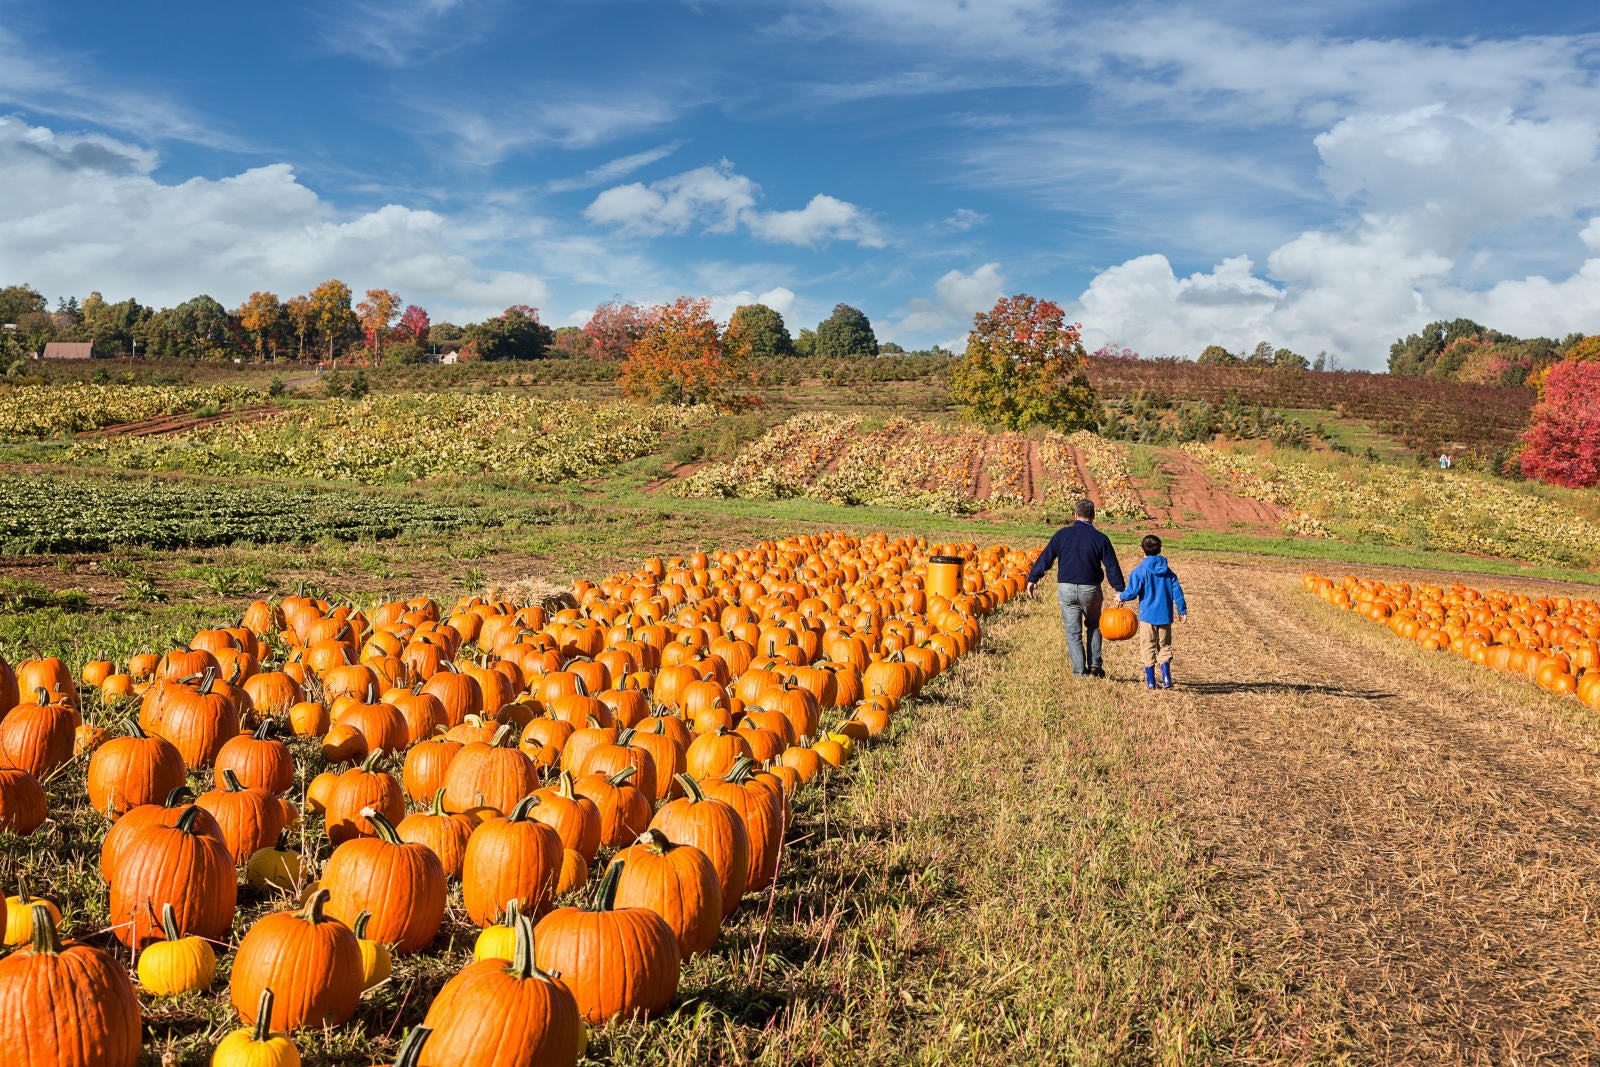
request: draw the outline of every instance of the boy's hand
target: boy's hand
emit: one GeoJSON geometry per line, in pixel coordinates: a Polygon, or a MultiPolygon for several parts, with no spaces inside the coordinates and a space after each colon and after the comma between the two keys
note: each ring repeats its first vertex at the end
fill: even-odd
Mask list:
{"type": "Polygon", "coordinates": [[[1181,623],[1186,621],[1186,614],[1179,614],[1177,617],[1177,621],[1181,623]]]}
{"type": "Polygon", "coordinates": [[[1037,583],[1031,581],[1027,583],[1025,591],[1027,596],[1031,598],[1034,597],[1037,583]]]}

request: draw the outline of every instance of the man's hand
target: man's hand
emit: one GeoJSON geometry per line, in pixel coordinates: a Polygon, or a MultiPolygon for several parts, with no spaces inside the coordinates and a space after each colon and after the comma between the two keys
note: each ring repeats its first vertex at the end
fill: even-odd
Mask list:
{"type": "Polygon", "coordinates": [[[1037,583],[1032,581],[1028,581],[1025,591],[1027,596],[1031,598],[1034,597],[1037,583]]]}
{"type": "Polygon", "coordinates": [[[1179,614],[1177,617],[1177,621],[1181,623],[1186,621],[1186,614],[1179,614]]]}

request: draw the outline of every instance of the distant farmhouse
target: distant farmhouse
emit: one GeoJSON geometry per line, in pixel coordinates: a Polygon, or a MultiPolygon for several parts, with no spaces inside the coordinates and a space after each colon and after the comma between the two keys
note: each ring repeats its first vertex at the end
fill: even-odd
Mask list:
{"type": "Polygon", "coordinates": [[[93,342],[48,342],[45,347],[42,358],[46,360],[85,360],[94,358],[93,342]]]}

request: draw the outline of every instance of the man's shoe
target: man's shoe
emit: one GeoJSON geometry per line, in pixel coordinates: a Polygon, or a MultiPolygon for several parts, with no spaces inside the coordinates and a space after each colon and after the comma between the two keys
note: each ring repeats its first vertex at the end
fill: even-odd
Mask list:
{"type": "Polygon", "coordinates": [[[1098,678],[1105,678],[1106,676],[1103,667],[1098,665],[1089,669],[1088,673],[1092,676],[1098,678]]]}
{"type": "Polygon", "coordinates": [[[1174,688],[1170,669],[1170,662],[1160,664],[1161,688],[1168,689],[1174,688]]]}
{"type": "Polygon", "coordinates": [[[1155,675],[1155,668],[1151,667],[1145,667],[1146,687],[1149,690],[1155,690],[1157,687],[1155,675]]]}

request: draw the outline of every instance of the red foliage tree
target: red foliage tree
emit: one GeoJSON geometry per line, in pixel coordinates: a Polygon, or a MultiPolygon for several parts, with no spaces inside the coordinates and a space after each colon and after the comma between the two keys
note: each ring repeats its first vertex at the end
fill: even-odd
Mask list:
{"type": "Polygon", "coordinates": [[[1579,488],[1600,486],[1600,363],[1568,360],[1551,366],[1544,379],[1542,400],[1533,408],[1531,426],[1522,436],[1524,447],[1521,456],[1522,471],[1528,476],[1550,484],[1579,488]]]}
{"type": "Polygon", "coordinates": [[[627,359],[635,342],[644,336],[651,323],[652,313],[633,303],[620,303],[613,300],[600,305],[583,328],[590,341],[589,352],[595,359],[613,361],[627,359]]]}
{"type": "Polygon", "coordinates": [[[431,320],[426,310],[416,305],[408,305],[401,315],[395,330],[396,336],[402,339],[408,339],[420,345],[426,344],[431,327],[431,320]]]}
{"type": "Polygon", "coordinates": [[[649,309],[644,334],[633,344],[623,367],[620,381],[626,396],[657,403],[732,403],[734,387],[749,381],[749,354],[746,345],[727,345],[716,323],[709,314],[709,300],[680,297],[672,303],[649,309]]]}

